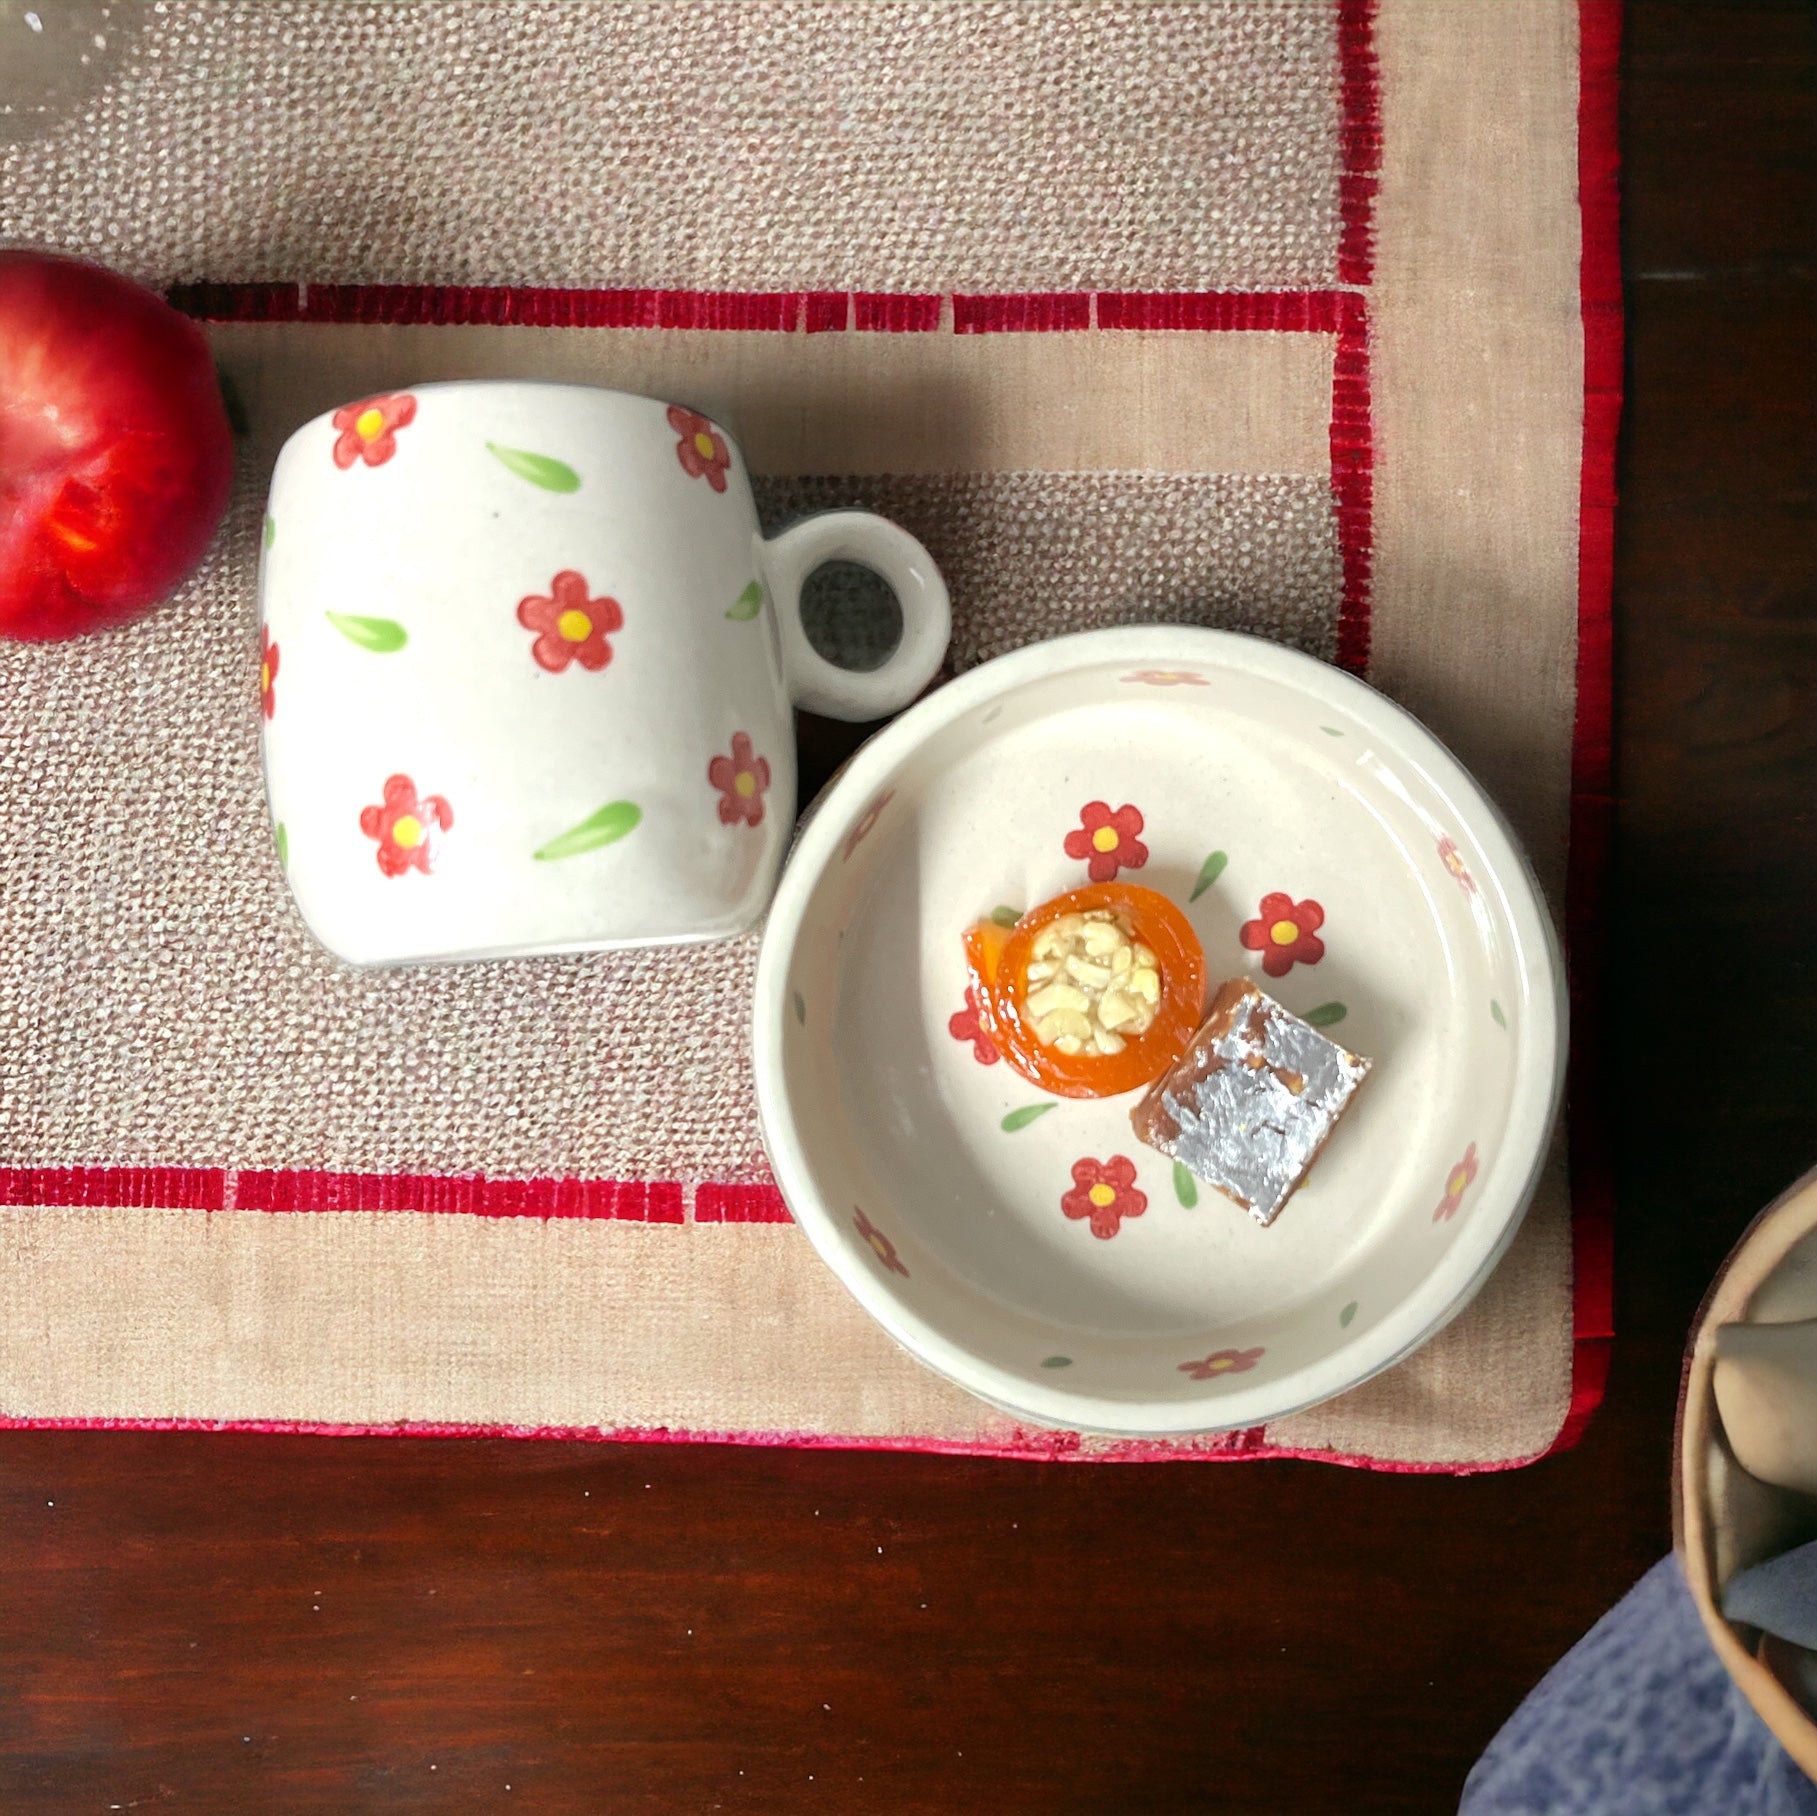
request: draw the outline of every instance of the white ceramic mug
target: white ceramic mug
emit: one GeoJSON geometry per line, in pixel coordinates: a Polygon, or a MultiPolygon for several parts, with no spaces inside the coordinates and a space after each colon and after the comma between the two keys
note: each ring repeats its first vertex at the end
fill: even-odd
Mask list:
{"type": "Polygon", "coordinates": [[[794,706],[853,721],[882,717],[912,701],[939,667],[950,628],[947,592],[926,550],[893,523],[863,512],[829,512],[763,538],[742,456],[726,430],[690,410],[634,395],[538,382],[435,383],[359,401],[305,425],[285,443],[272,482],[260,573],[264,769],[279,854],[307,925],[327,949],[356,964],[396,964],[719,939],[750,928],[768,902],[795,816],[794,706]],[[900,598],[904,633],[891,658],[869,673],[837,669],[811,647],[800,621],[800,587],[818,565],[843,558],[874,569],[900,598]]]}

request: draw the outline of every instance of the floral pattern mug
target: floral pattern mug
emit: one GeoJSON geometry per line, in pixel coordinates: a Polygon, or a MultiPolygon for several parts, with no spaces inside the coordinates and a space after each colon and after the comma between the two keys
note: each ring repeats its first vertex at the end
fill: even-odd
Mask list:
{"type": "Polygon", "coordinates": [[[742,453],[723,426],[690,409],[628,394],[541,382],[434,383],[355,401],[298,429],[277,460],[262,546],[258,667],[265,770],[276,849],[306,923],[327,949],[353,964],[390,965],[718,939],[749,929],[765,909],[790,835],[795,784],[793,707],[856,721],[883,717],[911,702],[938,669],[951,628],[947,591],[927,552],[902,529],[868,512],[829,512],[763,538],[742,453]],[[902,641],[882,667],[863,673],[836,668],[811,648],[800,619],[801,586],[818,565],[854,560],[883,576],[902,602],[902,641]]]}

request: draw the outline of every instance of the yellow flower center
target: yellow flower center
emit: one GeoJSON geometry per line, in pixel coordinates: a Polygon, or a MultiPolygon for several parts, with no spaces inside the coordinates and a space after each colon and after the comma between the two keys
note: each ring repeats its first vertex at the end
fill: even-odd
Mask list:
{"type": "Polygon", "coordinates": [[[1283,919],[1274,923],[1270,929],[1270,939],[1277,945],[1286,946],[1295,943],[1300,936],[1300,930],[1297,924],[1290,920],[1283,919]]]}
{"type": "Polygon", "coordinates": [[[753,773],[746,771],[738,773],[733,785],[734,791],[740,798],[749,799],[756,794],[756,779],[753,773]]]}
{"type": "Polygon", "coordinates": [[[1456,1199],[1461,1197],[1469,1181],[1469,1177],[1465,1169],[1460,1166],[1451,1175],[1446,1188],[1447,1196],[1456,1199]]]}
{"type": "Polygon", "coordinates": [[[561,636],[569,642],[578,643],[584,641],[593,629],[592,622],[586,613],[577,609],[569,609],[561,613],[557,621],[557,628],[561,636]]]}
{"type": "Polygon", "coordinates": [[[1088,1194],[1089,1200],[1093,1206],[1100,1209],[1107,1208],[1115,1202],[1116,1196],[1115,1189],[1107,1183],[1099,1182],[1091,1187],[1088,1194]]]}
{"type": "Polygon", "coordinates": [[[1464,869],[1463,861],[1459,852],[1454,849],[1445,854],[1445,863],[1455,873],[1461,874],[1464,869]]]}
{"type": "Polygon", "coordinates": [[[272,681],[270,665],[268,661],[261,665],[260,683],[262,692],[269,691],[272,681]]]}
{"type": "Polygon", "coordinates": [[[1209,1360],[1207,1365],[1209,1372],[1224,1372],[1233,1366],[1233,1359],[1227,1356],[1219,1356],[1209,1360]]]}
{"type": "Polygon", "coordinates": [[[407,850],[414,848],[423,842],[424,829],[419,820],[412,816],[406,815],[399,818],[394,824],[392,831],[393,841],[400,847],[407,850]]]}
{"type": "Polygon", "coordinates": [[[880,1262],[888,1265],[889,1256],[884,1240],[880,1234],[873,1234],[865,1238],[880,1262]]]}
{"type": "Polygon", "coordinates": [[[357,433],[365,440],[369,442],[376,439],[385,429],[385,420],[382,412],[376,408],[369,408],[357,418],[354,425],[357,433]]]}
{"type": "Polygon", "coordinates": [[[693,439],[694,447],[703,459],[714,459],[716,451],[713,437],[705,431],[695,433],[693,439]]]}
{"type": "Polygon", "coordinates": [[[1091,842],[1094,849],[1101,853],[1113,852],[1120,844],[1120,834],[1113,827],[1106,825],[1095,831],[1092,835],[1091,842]]]}

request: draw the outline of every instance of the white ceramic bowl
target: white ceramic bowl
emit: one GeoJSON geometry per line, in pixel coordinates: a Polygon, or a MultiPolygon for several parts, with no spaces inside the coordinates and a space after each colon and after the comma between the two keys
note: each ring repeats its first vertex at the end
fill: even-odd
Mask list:
{"type": "Polygon", "coordinates": [[[800,835],[771,910],[758,967],[754,1025],[756,1081],[766,1145],[785,1200],[825,1261],[897,1341],[942,1375],[1026,1420],[1119,1435],[1162,1435],[1255,1426],[1353,1387],[1423,1344],[1467,1303],[1510,1243],[1536,1182],[1561,1091],[1566,1021],[1562,962],[1537,884],[1501,816],[1461,765],[1415,719],[1357,679],[1266,640],[1160,625],[1091,632],[1032,646],[966,673],[907,712],[857,754],[800,835]],[[1203,941],[1209,984],[1248,974],[1295,1013],[1314,1012],[1376,1066],[1302,1188],[1268,1229],[1134,1139],[1127,1117],[1133,1098],[1058,1102],[980,1055],[965,1033],[963,929],[1000,906],[1022,910],[1087,881],[1087,864],[1064,850],[1089,804],[1138,808],[1145,857],[1120,873],[1178,902],[1203,941]],[[1322,955],[1270,977],[1240,935],[1273,892],[1322,907],[1322,955]],[[1140,1197],[1104,1238],[1063,1210],[1077,1160],[1133,1160],[1140,1197]]]}

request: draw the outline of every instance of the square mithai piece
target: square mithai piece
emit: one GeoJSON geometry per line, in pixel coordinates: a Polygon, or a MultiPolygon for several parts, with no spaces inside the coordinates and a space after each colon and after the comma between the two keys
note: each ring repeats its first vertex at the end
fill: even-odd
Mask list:
{"type": "Polygon", "coordinates": [[[1265,1226],[1272,1222],[1313,1163],[1371,1065],[1277,1004],[1246,979],[1234,979],[1219,987],[1203,1025],[1176,1065],[1156,1081],[1130,1115],[1137,1136],[1231,1198],[1265,1226]]]}

